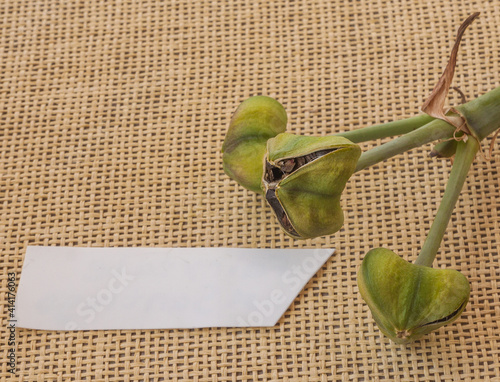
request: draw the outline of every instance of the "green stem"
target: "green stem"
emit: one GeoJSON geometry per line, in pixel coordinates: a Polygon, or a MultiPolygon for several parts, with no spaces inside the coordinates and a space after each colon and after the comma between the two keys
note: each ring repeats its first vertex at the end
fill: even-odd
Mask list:
{"type": "MultiPolygon", "coordinates": [[[[363,153],[360,158],[356,168],[356,172],[392,157],[428,143],[438,140],[451,138],[455,132],[456,128],[443,121],[435,118],[431,122],[389,142],[376,147],[363,153]]],[[[465,118],[473,136],[474,136],[480,141],[492,133],[500,128],[500,87],[499,87],[465,104],[455,107],[465,118]]]]}
{"type": "Polygon", "coordinates": [[[349,131],[336,134],[334,135],[345,137],[354,143],[358,143],[400,135],[406,134],[419,128],[435,119],[425,114],[421,114],[416,116],[401,120],[394,121],[383,124],[365,127],[349,131]]]}
{"type": "Polygon", "coordinates": [[[465,104],[455,107],[466,119],[473,136],[477,137],[480,142],[482,140],[500,128],[500,87],[497,88],[465,104]]]}
{"type": "Polygon", "coordinates": [[[471,137],[465,142],[459,142],[456,155],[445,191],[434,221],[415,264],[431,267],[441,243],[443,237],[452,214],[453,210],[463,186],[470,167],[479,148],[479,142],[475,139],[471,137]]]}
{"type": "Polygon", "coordinates": [[[358,161],[356,172],[399,154],[403,153],[412,149],[437,140],[452,137],[455,130],[455,128],[446,122],[438,119],[436,119],[426,125],[384,144],[376,147],[363,153],[358,161]]]}

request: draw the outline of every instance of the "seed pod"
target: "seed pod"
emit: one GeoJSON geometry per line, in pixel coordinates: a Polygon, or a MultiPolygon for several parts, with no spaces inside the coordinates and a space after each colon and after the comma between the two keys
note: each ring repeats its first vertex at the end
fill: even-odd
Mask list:
{"type": "Polygon", "coordinates": [[[374,319],[383,333],[396,343],[402,344],[411,342],[430,332],[450,323],[459,317],[465,308],[469,298],[470,287],[466,277],[457,271],[446,269],[437,269],[408,263],[392,251],[382,248],[377,248],[368,252],[363,260],[358,276],[358,284],[361,295],[370,308],[374,319]]]}
{"type": "Polygon", "coordinates": [[[262,194],[261,184],[263,169],[262,165],[266,147],[267,140],[285,131],[287,122],[286,111],[280,103],[272,98],[264,96],[254,96],[242,102],[233,115],[222,147],[223,157],[223,167],[226,174],[245,188],[262,194]]]}
{"type": "Polygon", "coordinates": [[[294,238],[304,239],[333,234],[339,230],[343,223],[343,214],[340,204],[340,196],[345,187],[347,181],[353,173],[358,159],[361,153],[359,146],[340,136],[311,137],[282,133],[269,140],[267,144],[267,150],[264,162],[264,174],[262,183],[268,203],[273,209],[283,230],[290,236],[294,238]]]}

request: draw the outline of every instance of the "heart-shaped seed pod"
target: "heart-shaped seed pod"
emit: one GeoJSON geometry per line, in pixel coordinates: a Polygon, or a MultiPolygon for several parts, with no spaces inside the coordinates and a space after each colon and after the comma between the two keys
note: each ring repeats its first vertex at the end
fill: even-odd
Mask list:
{"type": "Polygon", "coordinates": [[[312,238],[335,233],[340,229],[343,223],[343,214],[340,204],[340,197],[345,187],[347,181],[353,173],[358,159],[361,153],[359,146],[344,138],[338,136],[316,137],[302,136],[286,133],[281,133],[267,142],[267,150],[264,160],[264,173],[262,184],[268,203],[273,209],[283,230],[291,237],[301,239],[312,238]]]}
{"type": "Polygon", "coordinates": [[[287,122],[286,111],[280,103],[272,98],[264,96],[254,96],[242,102],[233,115],[222,147],[223,157],[223,167],[226,174],[245,188],[262,194],[261,183],[263,172],[262,164],[267,140],[285,131],[287,122]]]}
{"type": "Polygon", "coordinates": [[[409,343],[457,319],[465,308],[469,298],[470,287],[466,277],[457,271],[448,269],[435,269],[409,263],[390,250],[382,248],[377,248],[368,252],[363,260],[358,276],[358,284],[361,295],[370,308],[374,319],[383,333],[393,341],[400,344],[409,343]]]}

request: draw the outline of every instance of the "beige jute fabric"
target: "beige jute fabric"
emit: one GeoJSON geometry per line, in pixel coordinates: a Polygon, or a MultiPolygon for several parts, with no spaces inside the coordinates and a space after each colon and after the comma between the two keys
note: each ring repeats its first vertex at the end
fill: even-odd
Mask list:
{"type": "MultiPolygon", "coordinates": [[[[459,270],[471,281],[471,300],[460,319],[409,346],[395,345],[381,335],[358,291],[355,277],[364,254],[373,247],[389,247],[406,259],[414,261],[435,214],[450,168],[450,161],[429,158],[430,144],[358,173],[351,178],[342,199],[345,227],[333,236],[298,242],[283,235],[263,198],[242,188],[223,173],[220,150],[231,114],[242,100],[257,93],[275,97],[287,108],[290,132],[323,135],[415,115],[445,66],[459,23],[475,10],[483,13],[466,32],[459,55],[454,83],[471,99],[500,85],[500,5],[498,1],[344,1],[340,0],[274,1],[118,1],[3,0],[0,5],[1,273],[0,296],[2,380],[25,381],[386,381],[500,381],[500,255],[500,206],[499,145],[495,144],[492,158],[477,157],[434,266],[459,270]],[[14,336],[15,374],[10,373],[8,273],[14,273],[17,286],[27,245],[69,246],[152,247],[337,248],[337,252],[313,277],[274,328],[216,328],[185,330],[47,331],[17,329],[14,336]]],[[[449,104],[460,102],[454,92],[449,104]]]]}

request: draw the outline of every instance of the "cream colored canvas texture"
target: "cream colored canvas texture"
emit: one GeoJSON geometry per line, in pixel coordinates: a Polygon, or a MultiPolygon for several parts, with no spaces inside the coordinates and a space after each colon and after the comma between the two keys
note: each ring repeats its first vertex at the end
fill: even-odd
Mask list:
{"type": "MultiPolygon", "coordinates": [[[[470,280],[471,298],[460,319],[408,346],[396,345],[381,334],[358,291],[356,275],[364,255],[374,247],[388,247],[409,261],[415,260],[439,205],[451,165],[450,160],[429,158],[430,144],[354,174],[341,197],[346,222],[337,234],[312,240],[294,240],[283,234],[264,198],[244,189],[223,173],[221,148],[232,113],[243,100],[258,93],[276,98],[288,110],[288,132],[321,136],[416,115],[442,73],[460,23],[472,12],[481,11],[480,17],[467,29],[459,52],[453,85],[459,87],[469,100],[500,86],[500,5],[498,1],[361,1],[327,0],[287,1],[89,0],[85,1],[5,0],[0,3],[0,317],[1,381],[194,381],[198,382],[303,381],[500,381],[500,204],[499,145],[493,145],[492,158],[477,156],[436,259],[436,267],[457,269],[470,280]],[[9,327],[9,284],[17,288],[27,246],[136,247],[337,248],[336,252],[307,284],[275,326],[268,328],[229,328],[130,330],[42,331],[9,327]]],[[[453,91],[448,104],[457,105],[461,99],[453,91]]],[[[362,144],[363,150],[381,142],[362,144]]],[[[490,138],[483,145],[486,154],[490,138]]]]}

